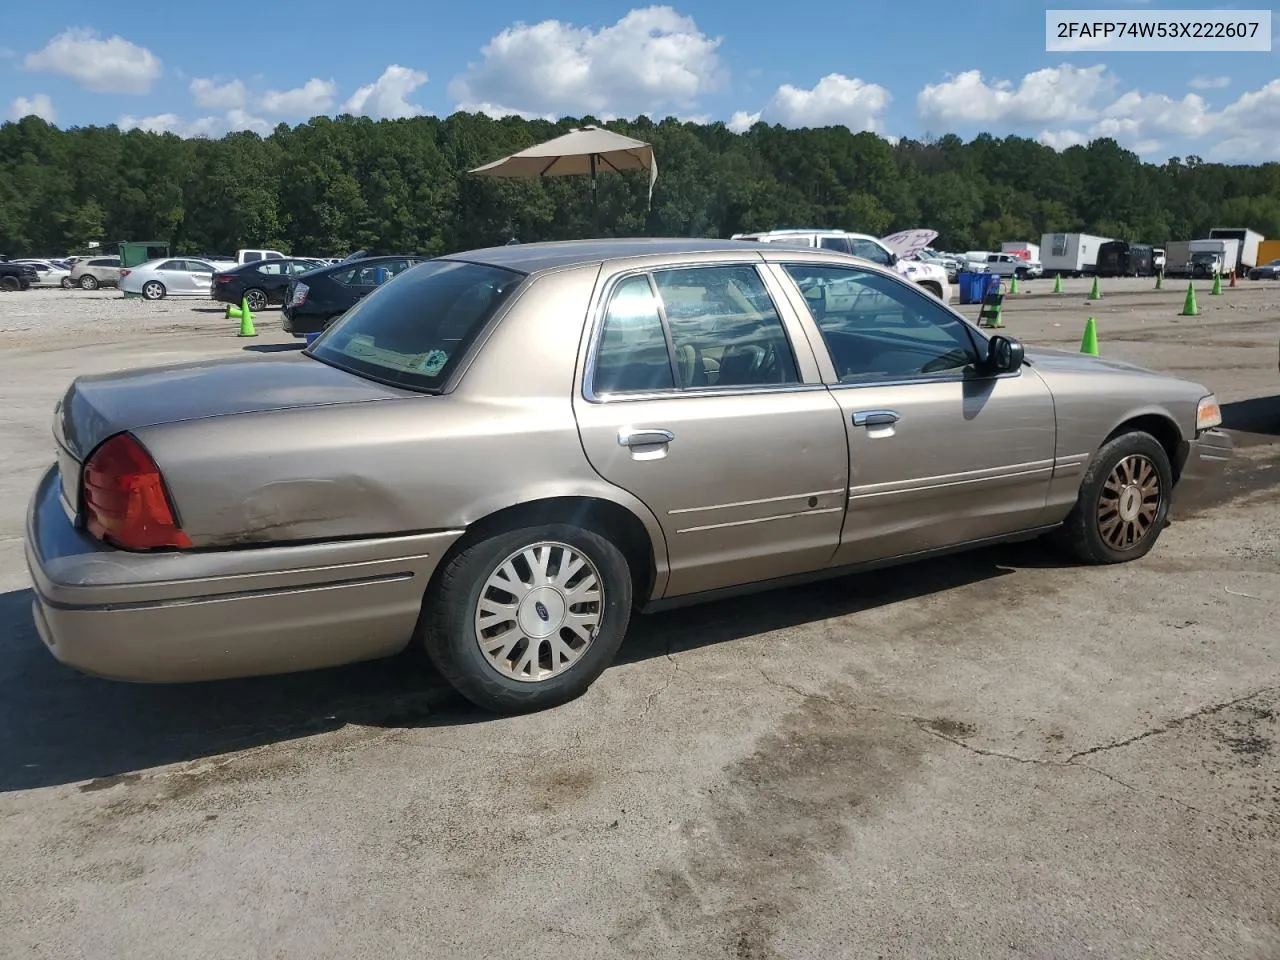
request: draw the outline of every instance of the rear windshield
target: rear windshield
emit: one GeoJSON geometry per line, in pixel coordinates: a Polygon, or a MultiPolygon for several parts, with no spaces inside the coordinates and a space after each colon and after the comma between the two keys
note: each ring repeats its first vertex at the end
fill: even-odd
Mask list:
{"type": "Polygon", "coordinates": [[[317,359],[344,370],[382,382],[413,389],[432,391],[441,387],[484,324],[510,296],[526,275],[490,266],[437,259],[412,267],[380,286],[343,315],[306,352],[317,359]]]}

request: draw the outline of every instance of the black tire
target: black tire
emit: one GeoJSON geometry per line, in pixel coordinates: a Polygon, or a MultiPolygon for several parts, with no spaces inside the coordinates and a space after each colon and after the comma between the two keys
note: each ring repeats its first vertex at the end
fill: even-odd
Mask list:
{"type": "MultiPolygon", "coordinates": [[[[1115,437],[1104,444],[1086,471],[1076,503],[1056,538],[1075,558],[1085,563],[1098,565],[1126,562],[1139,559],[1151,551],[1167,523],[1173,485],[1172,470],[1168,455],[1162,445],[1149,433],[1133,431],[1115,437]],[[1140,535],[1127,544],[1109,541],[1105,527],[1112,513],[1121,521],[1121,497],[1108,488],[1108,480],[1124,461],[1135,462],[1131,458],[1148,463],[1156,475],[1158,494],[1154,514],[1140,535]],[[1110,502],[1103,508],[1104,498],[1110,502]]],[[[1147,502],[1140,499],[1139,507],[1147,502]]]]}
{"type": "Polygon", "coordinates": [[[88,291],[96,290],[100,286],[97,278],[90,274],[85,274],[80,278],[79,283],[81,289],[88,291]]]}
{"type": "Polygon", "coordinates": [[[144,299],[152,301],[157,301],[163,299],[166,295],[167,291],[162,283],[158,281],[149,281],[143,285],[142,292],[144,299]]]}
{"type": "MultiPolygon", "coordinates": [[[[613,543],[593,531],[566,524],[548,524],[500,533],[466,547],[448,561],[426,597],[419,637],[435,667],[457,691],[480,708],[502,714],[529,712],[558,706],[581,696],[613,660],[626,634],[632,609],[632,577],[625,557],[613,543]],[[582,554],[594,567],[604,594],[598,628],[578,659],[553,676],[537,681],[515,679],[490,663],[478,644],[475,617],[487,580],[508,557],[526,547],[545,542],[563,544],[582,554]]],[[[545,608],[538,613],[546,619],[545,608]]]]}
{"type": "Polygon", "coordinates": [[[244,300],[247,301],[251,312],[260,312],[268,308],[269,302],[267,295],[264,291],[258,288],[252,288],[244,292],[244,300]]]}
{"type": "Polygon", "coordinates": [[[72,289],[74,285],[73,284],[69,276],[63,278],[60,282],[61,287],[64,289],[72,289]]]}
{"type": "Polygon", "coordinates": [[[7,292],[18,292],[21,288],[21,281],[18,277],[6,275],[0,278],[0,290],[7,292]]]}

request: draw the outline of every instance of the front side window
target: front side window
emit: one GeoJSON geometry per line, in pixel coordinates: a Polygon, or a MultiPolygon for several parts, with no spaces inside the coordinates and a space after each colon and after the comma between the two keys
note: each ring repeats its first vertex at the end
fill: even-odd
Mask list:
{"type": "Polygon", "coordinates": [[[417,390],[434,391],[441,387],[481,329],[509,298],[524,279],[524,274],[484,265],[442,260],[425,264],[378,288],[350,309],[304,353],[334,366],[378,381],[417,390]]]}
{"type": "Polygon", "coordinates": [[[844,237],[827,236],[820,238],[820,246],[825,249],[829,249],[845,253],[851,253],[852,251],[850,243],[848,239],[844,237]]]}
{"type": "Polygon", "coordinates": [[[214,272],[212,266],[206,262],[194,260],[188,260],[184,262],[188,271],[194,273],[204,273],[211,274],[214,272]]]}
{"type": "Polygon", "coordinates": [[[930,296],[906,281],[875,271],[816,264],[788,264],[783,267],[798,286],[821,333],[840,382],[855,383],[917,378],[959,373],[980,361],[978,349],[968,327],[930,296]]]}

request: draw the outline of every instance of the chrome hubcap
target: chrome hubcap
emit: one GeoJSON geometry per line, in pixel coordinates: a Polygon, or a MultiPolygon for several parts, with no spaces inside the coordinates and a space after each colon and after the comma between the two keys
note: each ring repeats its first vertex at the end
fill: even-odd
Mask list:
{"type": "Polygon", "coordinates": [[[1146,538],[1154,526],[1162,495],[1159,473],[1152,462],[1144,455],[1132,455],[1122,459],[1113,469],[1104,483],[1098,505],[1097,516],[1100,536],[1107,545],[1116,550],[1126,550],[1135,547],[1146,538]]]}
{"type": "Polygon", "coordinates": [[[145,294],[152,299],[158,299],[160,295],[161,290],[158,284],[152,283],[148,283],[144,289],[145,294]]]}
{"type": "Polygon", "coordinates": [[[543,681],[559,675],[572,667],[590,647],[598,630],[603,612],[604,596],[599,572],[587,557],[569,545],[556,542],[539,542],[511,554],[486,578],[477,606],[474,621],[477,643],[488,664],[503,676],[523,682],[543,681]]]}

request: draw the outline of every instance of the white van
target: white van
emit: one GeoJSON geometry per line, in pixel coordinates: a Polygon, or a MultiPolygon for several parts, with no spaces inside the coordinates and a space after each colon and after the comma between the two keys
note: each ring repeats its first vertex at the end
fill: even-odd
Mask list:
{"type": "Polygon", "coordinates": [[[261,249],[242,249],[237,251],[237,264],[242,265],[248,263],[264,260],[285,259],[285,255],[277,251],[261,249]]]}

